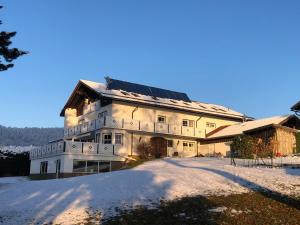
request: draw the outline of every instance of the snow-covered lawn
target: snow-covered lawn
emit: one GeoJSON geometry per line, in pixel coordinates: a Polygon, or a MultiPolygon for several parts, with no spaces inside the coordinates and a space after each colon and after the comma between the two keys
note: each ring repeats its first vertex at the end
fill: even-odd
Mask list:
{"type": "Polygon", "coordinates": [[[64,179],[40,181],[24,181],[3,185],[0,178],[0,224],[34,224],[51,222],[65,224],[72,224],[80,222],[87,218],[89,212],[101,211],[106,216],[113,214],[116,207],[122,207],[133,206],[141,204],[150,206],[158,202],[161,198],[169,200],[188,195],[225,195],[233,193],[243,193],[258,188],[264,188],[285,194],[300,196],[300,169],[247,168],[230,166],[228,159],[193,158],[173,159],[168,159],[151,161],[133,169],[94,175],[64,179]]]}

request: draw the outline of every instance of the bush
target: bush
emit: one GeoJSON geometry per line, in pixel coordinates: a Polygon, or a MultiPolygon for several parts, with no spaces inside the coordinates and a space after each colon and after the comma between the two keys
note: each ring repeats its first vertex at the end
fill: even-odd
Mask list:
{"type": "Polygon", "coordinates": [[[265,158],[269,157],[273,158],[274,156],[274,150],[277,144],[277,142],[272,138],[271,137],[268,141],[264,141],[260,138],[254,139],[253,152],[258,158],[265,158]]]}
{"type": "Polygon", "coordinates": [[[255,156],[253,154],[253,150],[254,142],[252,136],[242,135],[234,138],[232,143],[231,146],[231,157],[234,157],[246,159],[251,159],[255,156]]]}
{"type": "Polygon", "coordinates": [[[265,158],[269,157],[273,158],[274,156],[274,149],[276,149],[277,143],[273,138],[271,138],[266,141],[265,141],[260,138],[253,138],[250,136],[244,135],[240,135],[242,136],[235,137],[231,145],[231,151],[232,157],[235,157],[245,159],[265,158]]]}
{"type": "Polygon", "coordinates": [[[153,154],[152,153],[152,148],[150,143],[148,142],[142,141],[142,142],[138,144],[137,149],[138,154],[139,154],[140,159],[147,159],[151,158],[153,154]]]}

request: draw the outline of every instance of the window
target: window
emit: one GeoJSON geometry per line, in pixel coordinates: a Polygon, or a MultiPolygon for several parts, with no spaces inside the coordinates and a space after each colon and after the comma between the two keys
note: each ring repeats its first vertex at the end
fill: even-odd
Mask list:
{"type": "Polygon", "coordinates": [[[193,151],[194,149],[194,143],[193,142],[189,142],[189,150],[193,151]]]}
{"type": "Polygon", "coordinates": [[[59,159],[55,161],[56,167],[56,172],[57,174],[60,173],[61,164],[61,160],[59,159]]]}
{"type": "Polygon", "coordinates": [[[99,161],[99,172],[109,172],[110,170],[110,162],[104,161],[99,161]]]}
{"type": "Polygon", "coordinates": [[[98,161],[87,161],[87,166],[86,171],[90,173],[94,173],[98,172],[98,161]]]}
{"type": "Polygon", "coordinates": [[[216,128],[216,124],[215,123],[207,122],[206,125],[207,128],[216,128]]]}
{"type": "Polygon", "coordinates": [[[173,147],[173,140],[167,140],[167,146],[169,147],[173,147]]]}
{"type": "Polygon", "coordinates": [[[73,160],[73,172],[76,173],[92,173],[105,172],[109,172],[111,168],[111,162],[109,161],[105,161],[87,160],[73,160]]]}
{"type": "Polygon", "coordinates": [[[112,133],[103,133],[102,136],[102,143],[105,144],[112,144],[112,133]]]}
{"type": "Polygon", "coordinates": [[[98,115],[98,118],[101,119],[105,117],[106,115],[107,117],[107,111],[102,111],[104,112],[100,112],[98,115]]]}
{"type": "Polygon", "coordinates": [[[120,91],[122,94],[126,96],[130,94],[124,91],[120,91]]]}
{"type": "Polygon", "coordinates": [[[115,144],[117,144],[122,145],[123,143],[123,134],[117,133],[115,135],[115,144]]]}
{"type": "Polygon", "coordinates": [[[194,127],[194,121],[193,120],[189,120],[189,127],[194,127]]]}
{"type": "Polygon", "coordinates": [[[47,173],[48,165],[48,161],[44,161],[40,163],[40,174],[46,174],[47,173]]]}
{"type": "Polygon", "coordinates": [[[73,160],[73,172],[86,172],[86,161],[78,160],[73,160]]]}
{"type": "Polygon", "coordinates": [[[182,122],[182,126],[186,126],[187,128],[188,124],[188,120],[183,120],[182,122]]]}
{"type": "Polygon", "coordinates": [[[194,122],[195,121],[191,120],[184,119],[182,122],[182,126],[189,127],[194,127],[194,122]]]}
{"type": "Polygon", "coordinates": [[[166,121],[166,116],[158,116],[157,121],[160,123],[165,123],[166,121]]]}
{"type": "Polygon", "coordinates": [[[136,93],[131,93],[132,95],[136,97],[140,97],[141,96],[136,93]]]}
{"type": "Polygon", "coordinates": [[[188,150],[188,143],[187,142],[183,142],[183,150],[188,150]]]}

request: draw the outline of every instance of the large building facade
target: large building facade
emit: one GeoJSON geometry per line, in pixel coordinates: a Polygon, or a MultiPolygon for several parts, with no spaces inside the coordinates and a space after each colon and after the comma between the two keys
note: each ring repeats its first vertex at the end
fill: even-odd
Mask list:
{"type": "Polygon", "coordinates": [[[64,136],[62,140],[55,141],[30,153],[31,161],[31,175],[70,176],[81,174],[109,171],[120,168],[126,160],[130,160],[139,154],[137,150],[140,143],[147,142],[159,150],[162,156],[191,157],[201,154],[200,140],[205,138],[208,133],[220,127],[236,124],[250,119],[242,114],[226,107],[218,105],[192,101],[186,94],[112,79],[106,77],[106,84],[80,80],[65,105],[60,114],[64,119],[64,136]]]}

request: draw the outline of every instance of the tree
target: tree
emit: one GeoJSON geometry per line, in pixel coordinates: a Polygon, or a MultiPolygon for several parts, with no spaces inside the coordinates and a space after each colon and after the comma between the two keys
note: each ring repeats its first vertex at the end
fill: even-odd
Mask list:
{"type": "MultiPolygon", "coordinates": [[[[25,51],[23,51],[17,48],[9,48],[12,42],[10,39],[16,35],[16,32],[11,32],[1,31],[0,34],[0,71],[5,71],[10,68],[14,66],[14,65],[12,62],[19,57],[28,53],[25,51]]],[[[0,6],[0,9],[4,8],[2,7],[4,6],[0,6]]],[[[2,24],[2,21],[0,21],[0,24],[2,24]]]]}
{"type": "Polygon", "coordinates": [[[234,138],[232,143],[231,146],[231,153],[232,157],[236,158],[249,159],[253,159],[253,150],[254,142],[252,136],[242,135],[234,138]]]}

